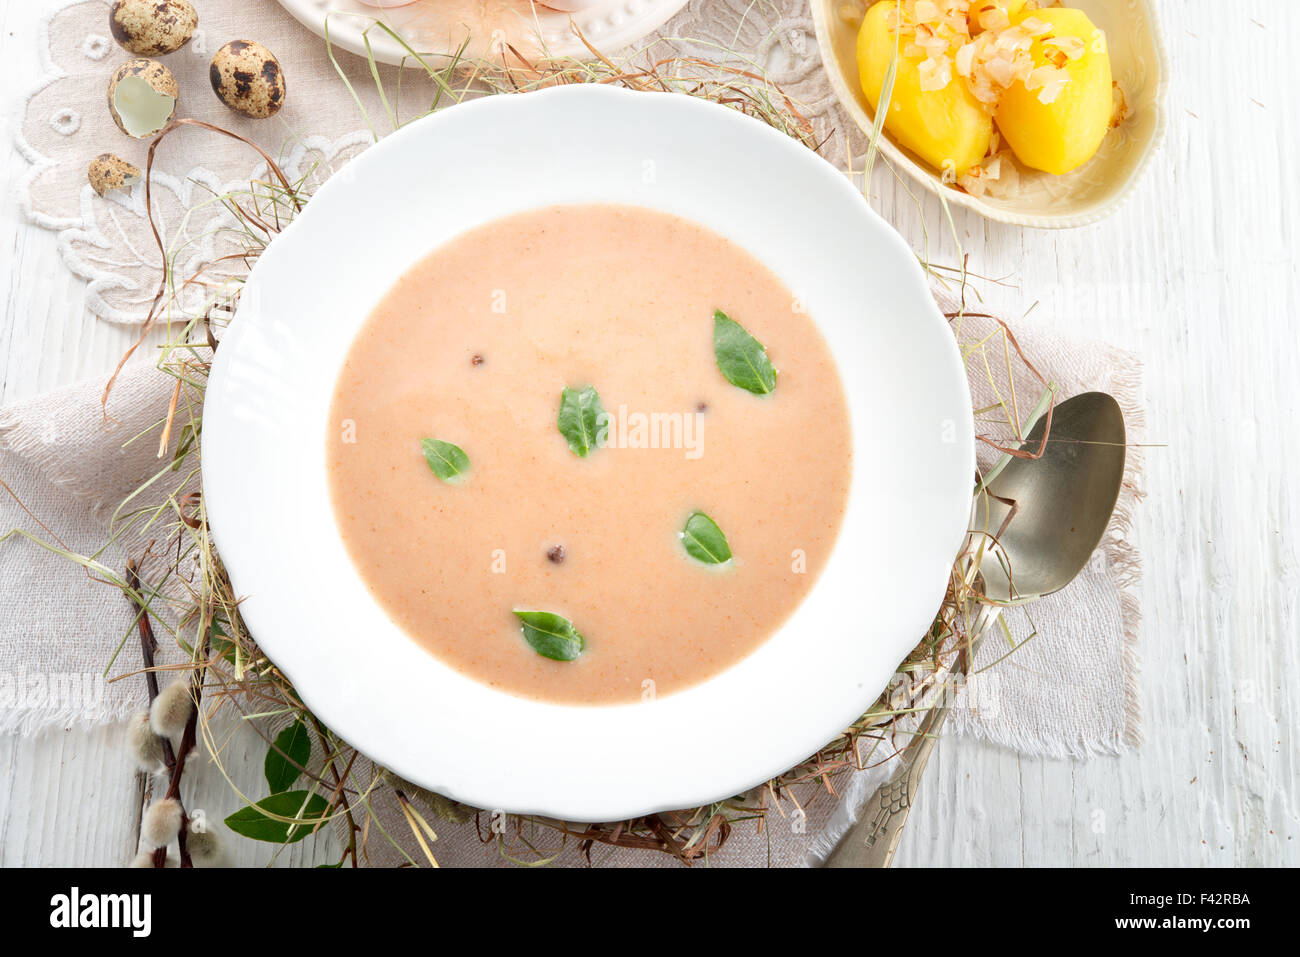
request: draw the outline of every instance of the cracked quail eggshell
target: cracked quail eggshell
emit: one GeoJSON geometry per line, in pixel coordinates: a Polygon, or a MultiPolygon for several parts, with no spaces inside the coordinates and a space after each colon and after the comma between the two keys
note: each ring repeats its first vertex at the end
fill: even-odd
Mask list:
{"type": "Polygon", "coordinates": [[[114,121],[123,132],[135,138],[145,138],[159,132],[171,119],[174,114],[179,93],[175,77],[167,67],[157,61],[144,58],[136,58],[123,63],[111,77],[108,88],[108,105],[114,121]]]}
{"type": "Polygon", "coordinates": [[[140,169],[127,161],[111,153],[102,153],[90,163],[88,170],[88,181],[97,194],[102,197],[112,190],[128,190],[143,178],[140,169]]]}

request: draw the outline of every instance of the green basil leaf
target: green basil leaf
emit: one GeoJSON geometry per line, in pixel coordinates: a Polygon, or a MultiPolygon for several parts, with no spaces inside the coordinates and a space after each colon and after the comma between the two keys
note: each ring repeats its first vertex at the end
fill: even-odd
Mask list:
{"type": "Polygon", "coordinates": [[[740,325],[719,310],[714,311],[714,348],[716,361],[719,369],[727,380],[736,386],[758,395],[770,394],[776,387],[776,372],[767,355],[765,348],[740,325]]]}
{"type": "Polygon", "coordinates": [[[264,775],[272,793],[280,793],[291,787],[297,780],[310,758],[311,746],[307,728],[300,720],[289,727],[282,730],[275,739],[273,747],[269,748],[264,763],[264,775]]]}
{"type": "Polygon", "coordinates": [[[557,422],[558,429],[566,439],[572,452],[580,457],[586,457],[596,445],[601,416],[605,412],[595,387],[588,386],[581,389],[565,388],[562,392],[557,422]]]}
{"type": "Polygon", "coordinates": [[[328,810],[327,802],[318,794],[309,795],[304,789],[271,795],[226,817],[225,823],[232,831],[248,838],[278,844],[295,843],[307,837],[328,810]],[[302,823],[292,824],[268,817],[267,813],[296,819],[302,823]]]}
{"type": "Polygon", "coordinates": [[[451,443],[426,437],[421,442],[423,452],[430,469],[443,481],[449,483],[459,482],[467,475],[470,465],[469,458],[461,448],[451,443]]]}
{"type": "Polygon", "coordinates": [[[701,512],[695,512],[689,517],[681,534],[682,545],[690,556],[706,564],[723,564],[733,557],[727,540],[720,528],[709,516],[701,512]]]}
{"type": "Polygon", "coordinates": [[[577,659],[584,650],[585,642],[569,620],[559,615],[547,612],[514,609],[514,614],[521,620],[524,638],[538,655],[559,661],[571,661],[577,659]]]}

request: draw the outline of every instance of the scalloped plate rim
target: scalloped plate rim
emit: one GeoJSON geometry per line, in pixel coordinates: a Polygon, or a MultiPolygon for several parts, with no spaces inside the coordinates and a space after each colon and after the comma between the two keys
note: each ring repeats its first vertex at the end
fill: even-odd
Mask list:
{"type": "MultiPolygon", "coordinates": [[[[617,3],[623,3],[624,7],[634,4],[640,8],[614,27],[612,40],[602,38],[601,42],[616,50],[636,42],[665,23],[684,7],[689,0],[613,0],[608,5],[572,14],[580,28],[590,36],[591,16],[610,16],[617,3]]],[[[331,0],[276,0],[279,4],[299,22],[318,36],[324,37],[323,12],[337,13],[338,19],[330,22],[330,40],[350,52],[364,58],[367,54],[362,36],[363,29],[350,22],[365,17],[373,20],[384,11],[378,8],[367,8],[358,2],[356,11],[326,11],[331,0]]],[[[420,64],[412,61],[401,47],[382,31],[370,37],[372,50],[378,62],[418,69],[420,64]]],[[[590,52],[576,36],[561,34],[560,38],[551,40],[551,52],[559,56],[582,56],[590,52]]],[[[433,56],[450,55],[454,50],[439,51],[421,51],[433,56]]],[[[555,11],[556,22],[567,15],[555,11]]]]}

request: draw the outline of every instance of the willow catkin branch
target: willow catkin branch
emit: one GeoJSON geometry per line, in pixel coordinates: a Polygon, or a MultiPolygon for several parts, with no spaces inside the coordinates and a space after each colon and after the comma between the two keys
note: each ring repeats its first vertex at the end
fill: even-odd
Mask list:
{"type": "MultiPolygon", "coordinates": [[[[181,808],[181,824],[177,838],[181,868],[193,867],[186,846],[189,819],[179,792],[187,756],[194,749],[202,680],[195,680],[200,673],[196,671],[190,681],[194,704],[182,733],[178,749],[174,749],[167,736],[161,736],[164,762],[169,772],[169,784],[163,799],[175,799],[181,808]]],[[[138,565],[134,560],[129,560],[126,567],[126,580],[130,590],[127,595],[136,613],[149,702],[151,706],[160,693],[156,668],[157,643],[147,608],[143,601],[138,565]]],[[[154,868],[166,867],[166,846],[153,850],[154,868]]]]}
{"type": "MultiPolygon", "coordinates": [[[[158,646],[153,633],[151,620],[141,598],[141,582],[138,575],[138,565],[133,559],[128,561],[126,568],[126,580],[130,591],[127,596],[136,613],[149,705],[153,704],[159,693],[157,674],[155,670],[155,654],[158,646]]],[[[160,735],[165,766],[170,770],[175,766],[176,758],[170,740],[160,735]]],[[[154,868],[164,868],[166,861],[166,846],[153,849],[152,859],[154,868]]],[[[184,812],[181,820],[184,824],[184,812]]]]}

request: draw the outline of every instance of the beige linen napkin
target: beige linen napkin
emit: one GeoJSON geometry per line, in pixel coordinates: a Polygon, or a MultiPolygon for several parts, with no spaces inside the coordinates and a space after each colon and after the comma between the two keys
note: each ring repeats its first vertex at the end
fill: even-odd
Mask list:
{"type": "MultiPolygon", "coordinates": [[[[100,403],[106,379],[82,383],[0,410],[0,536],[9,535],[0,545],[0,733],[32,733],[48,726],[88,725],[119,719],[143,708],[143,683],[110,679],[141,667],[140,647],[132,629],[134,614],[122,594],[98,573],[65,557],[70,552],[93,560],[122,577],[127,557],[118,546],[105,547],[115,512],[124,499],[164,465],[157,458],[157,433],[130,441],[162,419],[175,381],[147,364],[133,364],[118,381],[106,414],[100,403]],[[32,541],[31,536],[64,553],[52,552],[32,541]]],[[[174,643],[164,642],[159,663],[181,659],[174,643]]],[[[132,557],[139,559],[148,542],[131,537],[132,557]]]]}

